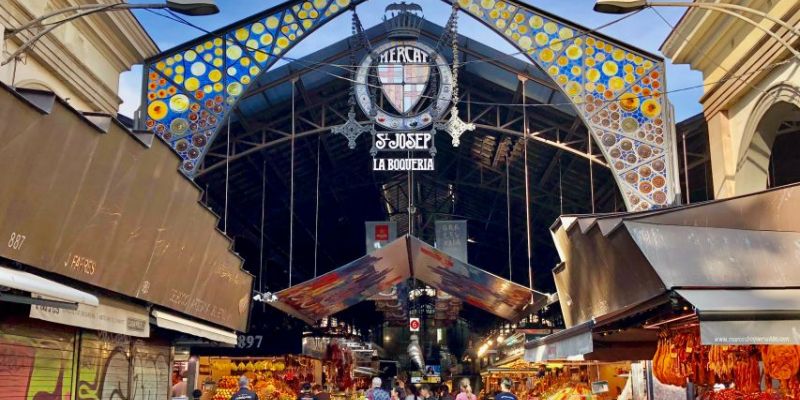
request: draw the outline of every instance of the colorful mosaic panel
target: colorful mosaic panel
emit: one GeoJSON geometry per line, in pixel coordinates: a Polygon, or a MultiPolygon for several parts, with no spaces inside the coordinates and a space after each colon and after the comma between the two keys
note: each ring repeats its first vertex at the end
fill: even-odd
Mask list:
{"type": "Polygon", "coordinates": [[[182,171],[190,176],[195,174],[201,161],[232,107],[261,72],[266,70],[294,45],[311,31],[347,9],[351,0],[313,0],[291,3],[284,9],[280,9],[263,18],[252,20],[221,34],[211,35],[180,50],[166,54],[147,65],[146,127],[164,139],[184,160],[181,166],[182,171]]]}
{"type": "MultiPolygon", "coordinates": [[[[589,33],[514,2],[490,0],[456,0],[464,11],[482,21],[507,38],[553,78],[575,106],[589,128],[613,171],[629,210],[645,210],[669,205],[675,198],[671,144],[672,122],[668,116],[668,104],[663,92],[665,88],[663,62],[589,33]]],[[[219,35],[210,35],[178,51],[165,54],[147,66],[146,126],[168,142],[184,160],[181,169],[189,176],[194,175],[210,144],[220,129],[228,112],[257,76],[268,68],[309,32],[346,10],[350,3],[359,3],[364,0],[313,0],[287,3],[286,7],[276,7],[262,18],[252,19],[219,35]]]]}
{"type": "Polygon", "coordinates": [[[457,0],[462,8],[506,37],[551,76],[577,108],[606,157],[620,187],[629,210],[644,210],[666,206],[673,201],[675,194],[671,180],[671,162],[670,151],[671,123],[667,117],[668,103],[664,95],[663,62],[638,53],[564,23],[539,14],[529,8],[512,3],[492,0],[457,0]]]}

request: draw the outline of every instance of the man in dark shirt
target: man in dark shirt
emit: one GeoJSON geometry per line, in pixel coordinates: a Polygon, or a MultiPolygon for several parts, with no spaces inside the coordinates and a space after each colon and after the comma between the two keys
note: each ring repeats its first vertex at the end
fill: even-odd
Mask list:
{"type": "Polygon", "coordinates": [[[500,393],[495,396],[495,400],[517,400],[517,398],[511,391],[512,385],[512,381],[508,378],[503,378],[500,385],[501,389],[500,393]]]}
{"type": "Polygon", "coordinates": [[[249,383],[249,379],[245,376],[241,376],[239,380],[239,391],[238,391],[232,395],[231,400],[258,400],[258,396],[252,391],[248,389],[249,383]]]}
{"type": "Polygon", "coordinates": [[[313,387],[313,393],[317,400],[330,400],[330,395],[328,392],[324,391],[323,390],[322,386],[316,383],[313,387]]]}
{"type": "Polygon", "coordinates": [[[298,400],[317,400],[317,398],[312,394],[311,389],[311,385],[308,383],[304,383],[302,386],[300,395],[298,396],[298,400]]]}

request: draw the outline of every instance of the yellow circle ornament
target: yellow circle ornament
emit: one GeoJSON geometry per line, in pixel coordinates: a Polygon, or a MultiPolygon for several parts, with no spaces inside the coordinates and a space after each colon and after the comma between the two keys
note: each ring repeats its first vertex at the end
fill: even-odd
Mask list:
{"type": "Polygon", "coordinates": [[[610,89],[616,92],[617,91],[621,91],[625,86],[625,81],[621,78],[616,76],[611,78],[610,77],[608,85],[610,89]]]}
{"type": "Polygon", "coordinates": [[[613,61],[607,61],[603,63],[602,69],[604,74],[608,76],[614,76],[618,73],[619,69],[617,63],[613,61]]]}
{"type": "Polygon", "coordinates": [[[588,80],[592,82],[596,82],[600,79],[601,75],[599,71],[595,68],[592,68],[587,71],[586,76],[588,80]]]}
{"type": "Polygon", "coordinates": [[[539,54],[540,60],[546,63],[552,63],[554,59],[555,56],[554,51],[548,48],[544,48],[539,54]]]}
{"type": "Polygon", "coordinates": [[[641,108],[642,114],[651,119],[652,119],[660,115],[661,111],[661,104],[657,100],[653,99],[647,99],[642,103],[641,108]]]}
{"type": "Polygon", "coordinates": [[[622,109],[629,112],[635,111],[639,107],[640,103],[639,97],[632,93],[628,92],[620,96],[619,104],[622,109]]]}
{"type": "Polygon", "coordinates": [[[218,70],[213,70],[211,71],[210,71],[208,76],[210,81],[213,82],[218,82],[222,77],[222,73],[218,70]]]}
{"type": "Polygon", "coordinates": [[[195,77],[191,77],[187,79],[186,80],[184,84],[185,88],[190,91],[195,91],[199,88],[200,84],[199,80],[195,77]]]}
{"type": "Polygon", "coordinates": [[[567,48],[566,53],[567,57],[572,60],[576,60],[580,58],[582,55],[582,51],[580,47],[576,45],[571,45],[567,48]]]}
{"type": "Polygon", "coordinates": [[[158,121],[162,119],[167,115],[168,109],[166,103],[160,100],[158,100],[151,103],[148,107],[148,116],[154,120],[158,121]]]}

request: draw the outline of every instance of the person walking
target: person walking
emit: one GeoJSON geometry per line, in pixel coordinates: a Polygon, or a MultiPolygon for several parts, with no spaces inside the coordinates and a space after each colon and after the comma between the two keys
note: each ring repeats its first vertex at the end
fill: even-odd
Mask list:
{"type": "Polygon", "coordinates": [[[187,397],[187,372],[184,368],[179,375],[180,379],[177,383],[173,385],[171,392],[171,398],[183,398],[187,397]]]}
{"type": "Polygon", "coordinates": [[[420,397],[424,400],[435,400],[435,398],[429,385],[425,384],[420,387],[420,397]]]}
{"type": "Polygon", "coordinates": [[[413,385],[408,386],[406,391],[407,395],[406,394],[405,400],[421,400],[421,396],[420,395],[419,390],[416,385],[411,384],[413,385]]]}
{"type": "Polygon", "coordinates": [[[439,400],[453,400],[453,398],[450,393],[449,389],[447,385],[441,384],[438,389],[438,394],[439,400]]]}
{"type": "Polygon", "coordinates": [[[390,396],[391,400],[405,400],[402,396],[403,390],[402,388],[398,386],[394,386],[391,390],[390,396]]]}
{"type": "Polygon", "coordinates": [[[330,400],[330,395],[331,394],[326,391],[324,391],[322,385],[318,384],[315,384],[312,389],[313,394],[316,399],[319,400],[330,400]]]}
{"type": "Polygon", "coordinates": [[[239,380],[239,391],[233,394],[230,400],[258,400],[258,395],[249,389],[249,379],[245,376],[241,376],[239,380]]]}
{"type": "Polygon", "coordinates": [[[312,392],[312,388],[310,384],[308,383],[304,383],[301,388],[301,392],[299,396],[298,395],[298,400],[317,400],[317,399],[312,392]]]}
{"type": "Polygon", "coordinates": [[[501,382],[500,387],[501,391],[495,396],[495,400],[518,400],[516,396],[512,392],[511,394],[511,389],[514,383],[508,378],[503,378],[501,382]]]}
{"type": "Polygon", "coordinates": [[[476,400],[476,396],[472,392],[471,384],[468,378],[463,378],[460,382],[459,387],[460,393],[456,396],[456,400],[476,400]]]}
{"type": "Polygon", "coordinates": [[[382,381],[380,377],[375,377],[372,381],[372,386],[366,395],[367,400],[390,400],[390,394],[382,389],[382,381]]]}

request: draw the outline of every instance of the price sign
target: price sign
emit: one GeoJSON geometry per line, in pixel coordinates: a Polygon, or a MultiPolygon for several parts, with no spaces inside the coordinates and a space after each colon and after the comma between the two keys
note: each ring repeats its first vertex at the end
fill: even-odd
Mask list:
{"type": "Polygon", "coordinates": [[[420,331],[420,327],[421,323],[419,318],[410,318],[409,323],[409,328],[411,332],[416,332],[420,331]]]}

